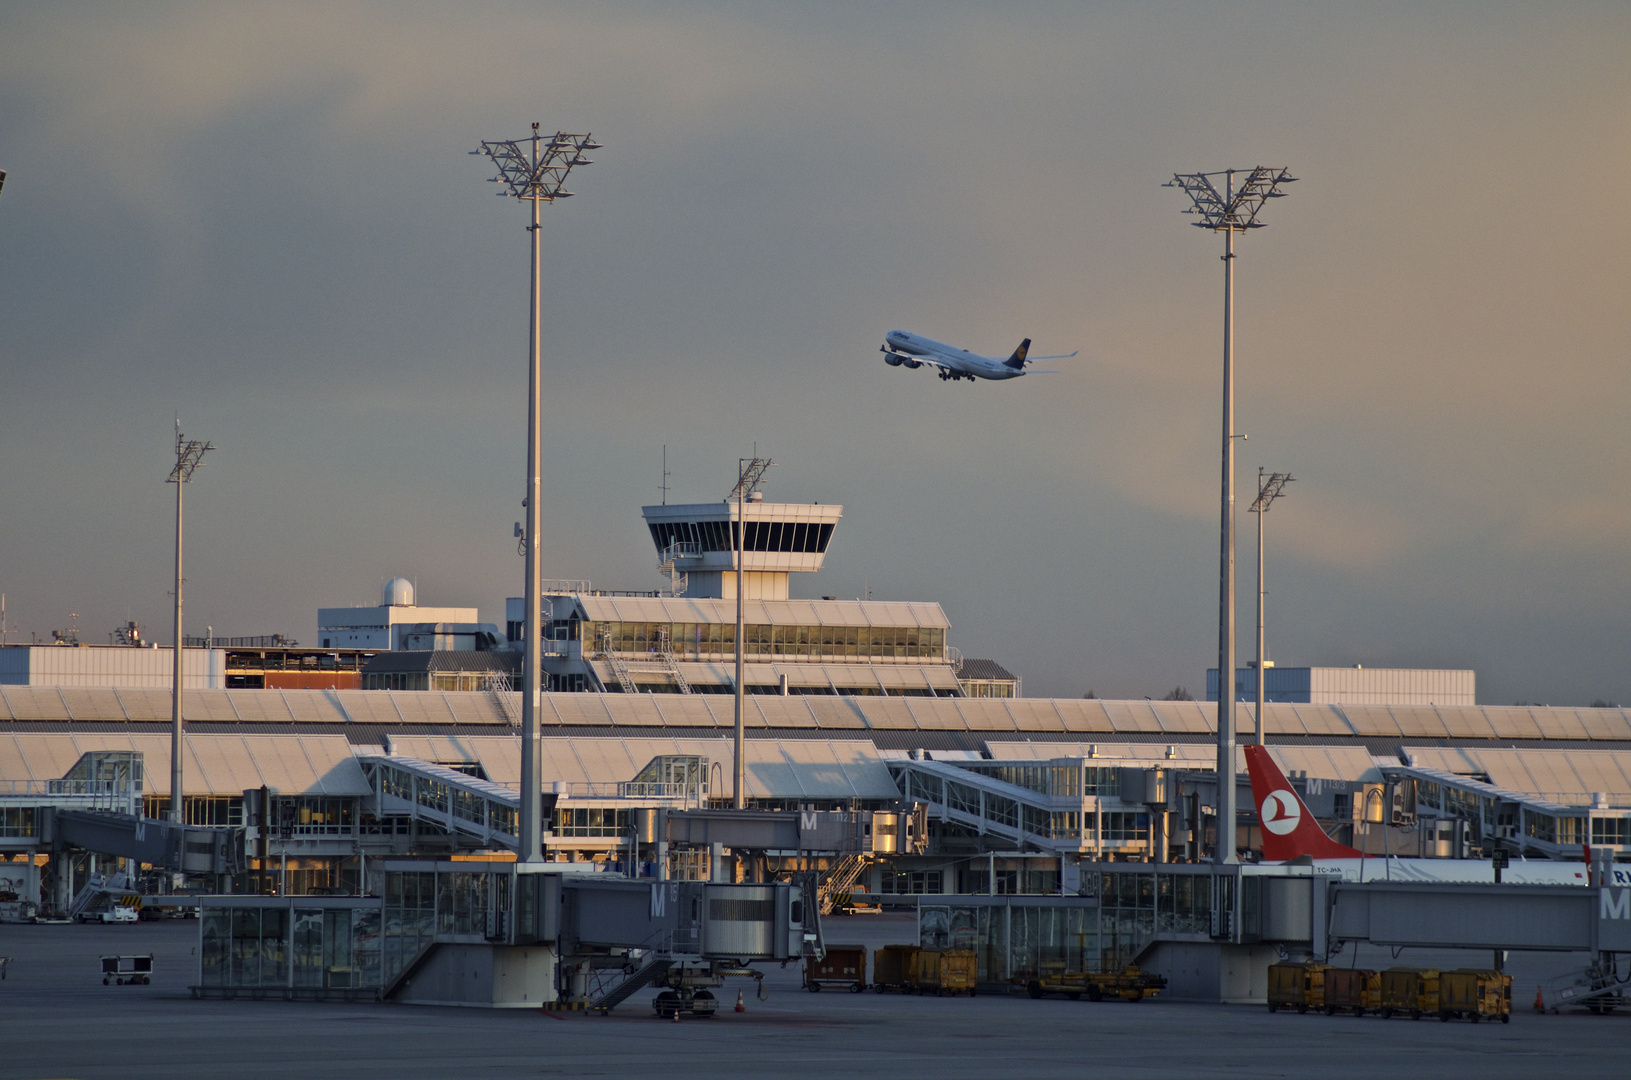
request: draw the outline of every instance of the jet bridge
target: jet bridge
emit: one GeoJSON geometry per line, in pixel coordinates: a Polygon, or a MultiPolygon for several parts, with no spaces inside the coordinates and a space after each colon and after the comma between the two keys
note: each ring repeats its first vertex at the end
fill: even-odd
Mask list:
{"type": "MultiPolygon", "coordinates": [[[[358,761],[373,788],[379,816],[402,816],[433,824],[449,833],[466,838],[481,847],[515,849],[518,845],[519,791],[435,763],[403,756],[359,756],[358,761]]],[[[552,809],[553,795],[545,795],[546,809],[552,809]]]]}
{"type": "Polygon", "coordinates": [[[1053,829],[1054,811],[1082,812],[1083,798],[1049,795],[945,763],[926,759],[889,760],[889,771],[900,787],[904,800],[927,803],[931,819],[954,823],[1021,848],[1029,845],[1047,852],[1080,852],[1082,844],[1079,830],[1056,842],[1053,829]]]}

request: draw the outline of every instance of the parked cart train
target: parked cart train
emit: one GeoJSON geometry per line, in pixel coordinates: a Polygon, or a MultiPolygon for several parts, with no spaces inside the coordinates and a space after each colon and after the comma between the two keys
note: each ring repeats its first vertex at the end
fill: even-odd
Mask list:
{"type": "Polygon", "coordinates": [[[1290,1007],[1302,1014],[1314,1009],[1330,1015],[1345,1009],[1360,1017],[1371,1011],[1386,1019],[1400,1013],[1418,1019],[1425,1015],[1436,1015],[1443,1021],[1462,1017],[1474,1023],[1486,1018],[1509,1024],[1511,1012],[1511,976],[1485,968],[1448,971],[1398,966],[1379,972],[1362,969],[1343,969],[1313,962],[1276,964],[1269,968],[1268,1007],[1271,1012],[1290,1007]]]}
{"type": "Polygon", "coordinates": [[[1038,979],[1029,980],[1026,987],[1029,996],[1035,1000],[1049,994],[1061,994],[1073,1000],[1086,996],[1091,1002],[1109,998],[1136,1001],[1156,996],[1166,988],[1167,982],[1163,976],[1144,972],[1137,966],[1128,966],[1113,972],[1091,972],[1068,969],[1063,961],[1043,961],[1038,979]]]}
{"type": "Polygon", "coordinates": [[[972,997],[977,993],[977,956],[970,950],[932,950],[913,945],[888,945],[878,949],[873,957],[873,988],[879,992],[898,990],[905,993],[934,994],[940,995],[966,993],[972,997]]]}

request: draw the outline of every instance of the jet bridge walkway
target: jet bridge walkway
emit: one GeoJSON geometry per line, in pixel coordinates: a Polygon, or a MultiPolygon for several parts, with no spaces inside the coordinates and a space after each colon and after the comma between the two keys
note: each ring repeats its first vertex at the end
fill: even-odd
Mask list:
{"type": "Polygon", "coordinates": [[[1056,810],[1081,812],[1082,799],[1051,796],[942,762],[912,759],[888,761],[888,767],[905,800],[927,803],[931,817],[963,826],[981,834],[1012,842],[1017,849],[1031,846],[1047,852],[1080,851],[1080,834],[1073,831],[1067,838],[1056,840],[1053,833],[1053,814],[1056,810]]]}
{"type": "Polygon", "coordinates": [[[398,756],[361,756],[358,760],[372,786],[380,816],[404,816],[429,823],[486,847],[518,848],[520,793],[508,787],[421,759],[398,756]]]}

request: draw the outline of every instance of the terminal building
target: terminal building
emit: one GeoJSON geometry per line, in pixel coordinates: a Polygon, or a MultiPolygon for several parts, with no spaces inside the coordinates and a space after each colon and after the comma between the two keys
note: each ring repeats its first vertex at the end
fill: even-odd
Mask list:
{"type": "MultiPolygon", "coordinates": [[[[1264,665],[1264,695],[1267,702],[1370,705],[1469,706],[1476,704],[1476,672],[1464,669],[1411,669],[1351,667],[1277,667],[1271,661],[1264,665]]],[[[1256,671],[1251,668],[1239,668],[1236,673],[1236,701],[1256,701],[1256,671]]],[[[1218,701],[1218,671],[1213,667],[1207,671],[1207,701],[1218,701]]]]}
{"type": "MultiPolygon", "coordinates": [[[[642,508],[668,588],[641,592],[596,590],[587,582],[548,582],[541,610],[543,662],[553,692],[733,694],[737,599],[736,546],[742,544],[744,691],[755,694],[923,697],[960,696],[959,654],[947,645],[948,620],[938,603],[792,598],[790,576],[820,571],[842,513],[840,505],[772,504],[755,499],[742,507],[742,532],[738,532],[736,503],[647,506],[642,508]]],[[[518,646],[524,634],[524,598],[507,600],[508,638],[518,646]]]]}
{"type": "MultiPolygon", "coordinates": [[[[976,941],[982,979],[1024,978],[1061,948],[1084,964],[1136,962],[1166,923],[1206,943],[1210,904],[1231,904],[1227,944],[1263,967],[1274,947],[1246,921],[1257,887],[1206,885],[1199,862],[1220,838],[1252,864],[1262,838],[1241,759],[1236,766],[1237,820],[1216,820],[1215,708],[1199,702],[1023,698],[1015,675],[991,661],[964,661],[948,641],[949,621],[937,603],[793,598],[789,575],[821,568],[842,508],[752,502],[742,535],[731,504],[645,508],[665,589],[633,594],[556,581],[547,588],[539,628],[550,683],[541,697],[541,782],[550,872],[763,888],[813,872],[823,909],[841,895],[919,907],[923,941],[976,941]],[[729,546],[744,542],[745,800],[761,823],[732,816],[736,573],[729,546]]],[[[75,915],[115,894],[173,891],[179,870],[194,891],[227,895],[270,936],[285,935],[296,901],[397,927],[430,927],[390,957],[351,964],[340,989],[390,998],[437,939],[475,949],[485,925],[518,942],[513,904],[521,767],[518,645],[528,631],[519,601],[509,601],[505,648],[464,648],[471,609],[413,609],[410,592],[373,609],[324,609],[325,629],[375,633],[368,648],[240,649],[221,673],[259,671],[260,685],[191,685],[184,699],[183,826],[168,825],[171,694],[159,686],[9,680],[0,691],[0,919],[24,908],[75,915]],[[357,679],[352,685],[277,686],[280,676],[357,679]],[[429,648],[405,627],[429,626],[429,648]]],[[[1579,861],[1583,849],[1631,852],[1631,712],[1618,708],[1478,707],[1433,684],[1430,702],[1270,701],[1263,706],[1263,735],[1281,769],[1331,836],[1374,855],[1579,861]]],[[[1274,693],[1348,693],[1304,669],[1308,677],[1274,693]]],[[[1238,729],[1251,730],[1251,706],[1239,706],[1238,729]]]]}
{"type": "Polygon", "coordinates": [[[483,650],[497,647],[502,639],[495,625],[479,623],[476,608],[430,608],[416,606],[414,583],[397,576],[383,586],[381,604],[375,607],[319,608],[317,630],[320,648],[371,651],[483,650]]]}

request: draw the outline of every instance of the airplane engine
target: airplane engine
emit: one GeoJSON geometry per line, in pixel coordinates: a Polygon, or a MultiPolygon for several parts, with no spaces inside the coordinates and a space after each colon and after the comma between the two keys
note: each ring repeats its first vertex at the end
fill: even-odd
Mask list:
{"type": "Polygon", "coordinates": [[[922,361],[907,359],[902,362],[910,369],[916,370],[923,366],[922,361]]]}
{"type": "Polygon", "coordinates": [[[890,366],[898,367],[902,364],[903,358],[896,354],[889,352],[885,352],[885,362],[890,366]]]}

